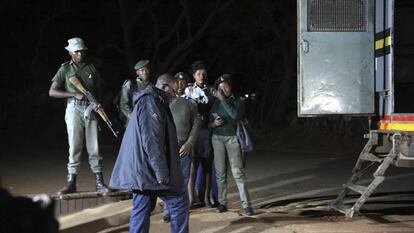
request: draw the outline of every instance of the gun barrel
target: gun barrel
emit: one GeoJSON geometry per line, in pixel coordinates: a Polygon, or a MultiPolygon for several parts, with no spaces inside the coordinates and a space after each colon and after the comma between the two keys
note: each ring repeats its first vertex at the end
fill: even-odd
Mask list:
{"type": "Polygon", "coordinates": [[[118,134],[119,132],[114,131],[114,130],[110,124],[110,122],[106,122],[108,127],[111,131],[115,137],[116,138],[118,138],[118,134]]]}
{"type": "Polygon", "coordinates": [[[109,118],[106,114],[102,108],[100,108],[97,110],[96,111],[101,117],[107,125],[110,130],[111,130],[113,134],[117,139],[118,135],[118,131],[117,133],[112,127],[112,123],[109,119],[109,118]]]}

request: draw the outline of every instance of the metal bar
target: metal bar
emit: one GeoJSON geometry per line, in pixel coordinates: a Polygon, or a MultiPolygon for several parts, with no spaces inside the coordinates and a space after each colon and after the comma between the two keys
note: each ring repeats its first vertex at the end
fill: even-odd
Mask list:
{"type": "MultiPolygon", "coordinates": [[[[392,43],[390,47],[390,53],[386,55],[384,60],[385,64],[384,69],[385,67],[386,83],[386,87],[389,91],[389,95],[386,99],[386,114],[384,115],[390,115],[395,112],[394,111],[394,93],[393,60],[393,43],[394,45],[393,41],[392,43]]],[[[394,0],[385,0],[384,11],[384,41],[386,36],[385,31],[389,29],[390,31],[391,40],[394,41],[393,30],[393,24],[394,18],[393,14],[394,4],[394,0]]]]}

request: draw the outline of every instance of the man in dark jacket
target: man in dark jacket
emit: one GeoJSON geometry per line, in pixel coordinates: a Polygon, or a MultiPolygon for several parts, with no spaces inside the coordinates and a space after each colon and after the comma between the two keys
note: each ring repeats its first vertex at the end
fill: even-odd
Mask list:
{"type": "Polygon", "coordinates": [[[168,105],[173,98],[177,89],[177,82],[170,74],[163,74],[157,80],[156,87],[149,85],[143,90],[134,96],[134,108],[128,125],[125,132],[117,160],[115,164],[110,182],[112,188],[133,190],[133,205],[130,222],[130,232],[149,232],[150,216],[151,208],[154,204],[156,197],[160,197],[167,205],[171,215],[171,231],[183,233],[188,232],[189,205],[181,170],[175,125],[168,105]]]}

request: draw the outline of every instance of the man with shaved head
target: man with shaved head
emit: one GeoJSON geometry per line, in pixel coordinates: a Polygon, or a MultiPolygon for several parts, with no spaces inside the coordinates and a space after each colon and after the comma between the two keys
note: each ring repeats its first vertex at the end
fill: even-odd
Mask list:
{"type": "Polygon", "coordinates": [[[133,96],[134,108],[124,135],[117,160],[115,164],[110,182],[110,186],[114,188],[132,190],[133,194],[133,204],[130,221],[130,232],[149,232],[151,210],[155,203],[157,197],[161,198],[167,205],[171,218],[171,232],[188,233],[189,205],[180,164],[178,141],[175,127],[169,104],[174,99],[177,88],[177,81],[169,74],[164,74],[157,78],[156,86],[150,84],[144,89],[133,96]]]}

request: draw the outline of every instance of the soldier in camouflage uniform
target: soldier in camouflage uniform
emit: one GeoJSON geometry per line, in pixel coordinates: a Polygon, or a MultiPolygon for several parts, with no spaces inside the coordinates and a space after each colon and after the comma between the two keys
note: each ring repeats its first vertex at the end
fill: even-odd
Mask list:
{"type": "Polygon", "coordinates": [[[100,79],[99,74],[94,65],[85,60],[85,53],[87,48],[81,38],[73,38],[68,40],[69,45],[65,48],[71,57],[70,61],[63,63],[53,78],[49,93],[50,96],[56,98],[67,98],[67,103],[65,117],[67,128],[69,148],[69,161],[67,165],[68,173],[67,184],[57,194],[67,194],[76,192],[76,177],[79,171],[84,137],[86,141],[87,151],[89,155],[89,161],[90,167],[96,178],[96,190],[100,192],[108,192],[109,190],[104,183],[102,172],[102,158],[99,153],[98,136],[98,122],[96,117],[93,112],[88,118],[84,116],[85,111],[89,104],[85,96],[73,85],[69,82],[69,78],[74,76],[79,79],[83,86],[95,96],[98,94],[98,83],[100,79]]]}

